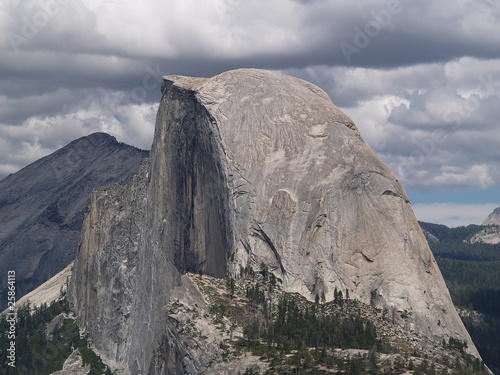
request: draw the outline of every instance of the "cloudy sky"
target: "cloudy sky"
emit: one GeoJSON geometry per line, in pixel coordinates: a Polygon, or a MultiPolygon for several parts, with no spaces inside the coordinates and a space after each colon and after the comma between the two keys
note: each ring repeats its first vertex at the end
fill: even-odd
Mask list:
{"type": "Polygon", "coordinates": [[[250,67],[278,70],[313,82],[326,91],[336,105],[352,118],[371,147],[395,172],[406,189],[419,219],[453,226],[480,223],[500,202],[500,4],[497,0],[368,0],[364,1],[330,0],[175,0],[146,0],[141,2],[126,0],[0,0],[0,179],[77,138],[98,131],[108,132],[124,142],[149,150],[152,140],[155,116],[160,95],[160,76],[168,74],[211,76],[233,68],[250,67]]]}

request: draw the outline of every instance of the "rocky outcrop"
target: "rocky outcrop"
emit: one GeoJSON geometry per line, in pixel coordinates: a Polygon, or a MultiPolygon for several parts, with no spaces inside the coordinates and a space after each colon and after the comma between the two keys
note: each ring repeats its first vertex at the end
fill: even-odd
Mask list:
{"type": "Polygon", "coordinates": [[[495,245],[500,243],[500,225],[488,225],[488,226],[472,236],[469,240],[464,241],[472,244],[477,243],[483,243],[488,244],[495,245]]]}
{"type": "MultiPolygon", "coordinates": [[[[77,140],[0,181],[0,275],[6,275],[8,270],[14,270],[16,274],[16,291],[18,299],[38,286],[60,271],[68,264],[74,260],[79,241],[85,208],[89,201],[92,190],[100,186],[114,182],[123,183],[129,180],[139,167],[147,153],[136,148],[118,143],[115,138],[103,133],[96,133],[77,140]]],[[[7,295],[7,278],[3,276],[0,280],[0,310],[6,307],[7,295]]]]}
{"type": "Polygon", "coordinates": [[[90,371],[90,365],[83,365],[83,360],[81,354],[77,348],[72,353],[66,360],[63,365],[63,369],[59,371],[52,373],[52,375],[87,375],[90,371]]]}
{"type": "Polygon", "coordinates": [[[424,229],[422,229],[425,237],[428,242],[430,242],[439,243],[440,241],[437,237],[428,231],[424,229]]]}
{"type": "Polygon", "coordinates": [[[465,241],[472,244],[477,243],[482,243],[495,245],[500,243],[500,206],[491,213],[489,215],[482,225],[486,227],[465,241]]]}
{"type": "Polygon", "coordinates": [[[500,225],[500,207],[499,207],[495,209],[494,210],[487,218],[483,223],[482,225],[500,225]]]}
{"type": "MultiPolygon", "coordinates": [[[[177,341],[183,343],[184,356],[188,356],[190,368],[186,368],[187,372],[192,374],[205,373],[223,375],[243,374],[249,369],[255,369],[254,373],[265,373],[269,366],[255,356],[245,353],[238,355],[233,352],[231,343],[243,338],[243,331],[240,326],[222,314],[215,312],[221,304],[230,305],[230,301],[215,302],[215,296],[227,296],[225,281],[207,276],[200,277],[190,274],[181,276],[181,285],[172,290],[170,297],[169,310],[169,322],[177,328],[177,341]],[[204,293],[197,284],[203,285],[204,293]],[[213,296],[209,296],[208,290],[212,292],[213,296]],[[214,297],[212,301],[210,297],[214,297]]],[[[238,311],[244,311],[247,303],[240,298],[243,307],[238,311]]]]}
{"type": "Polygon", "coordinates": [[[468,342],[471,353],[478,355],[456,312],[438,267],[412,211],[407,195],[393,173],[364,142],[352,121],[332,104],[327,94],[310,83],[278,73],[244,68],[207,79],[172,76],[164,77],[163,94],[158,113],[151,157],[127,186],[115,186],[95,191],[84,224],[71,285],[72,302],[79,313],[78,324],[85,328],[97,349],[110,361],[134,374],[193,373],[197,362],[182,349],[166,310],[171,290],[181,285],[181,274],[201,268],[215,276],[238,275],[241,267],[266,265],[283,283],[285,291],[299,293],[311,300],[324,295],[326,301],[333,300],[335,288],[365,303],[406,312],[411,328],[432,338],[454,337],[468,342]]]}

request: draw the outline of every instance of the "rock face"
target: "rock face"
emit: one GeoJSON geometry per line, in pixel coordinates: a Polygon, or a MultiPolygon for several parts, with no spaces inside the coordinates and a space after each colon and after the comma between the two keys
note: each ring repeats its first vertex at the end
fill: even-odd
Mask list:
{"type": "Polygon", "coordinates": [[[498,207],[491,213],[483,223],[483,225],[500,225],[500,207],[498,207]]]}
{"type": "Polygon", "coordinates": [[[90,366],[88,365],[84,366],[82,357],[78,349],[75,349],[72,353],[63,364],[63,369],[59,371],[53,373],[52,375],[87,375],[90,371],[90,366]]]}
{"type": "MultiPolygon", "coordinates": [[[[225,320],[224,324],[228,327],[233,326],[229,333],[218,325],[214,324],[214,316],[213,303],[207,295],[202,293],[196,283],[210,285],[210,277],[206,276],[201,277],[190,274],[181,276],[182,285],[172,290],[170,295],[169,314],[169,322],[184,328],[184,332],[179,332],[179,341],[182,341],[187,353],[191,358],[191,368],[187,368],[187,372],[192,374],[205,373],[224,375],[244,374],[250,368],[256,369],[254,373],[264,374],[270,367],[261,361],[258,356],[245,355],[229,359],[228,352],[224,353],[224,346],[236,337],[243,338],[243,333],[241,329],[237,330],[230,320],[225,320]],[[224,360],[225,354],[228,361],[224,360]],[[186,331],[191,328],[191,332],[186,331]]],[[[224,295],[224,287],[215,285],[215,293],[224,295]]],[[[224,285],[225,281],[216,278],[224,285]]]]}
{"type": "MultiPolygon", "coordinates": [[[[0,181],[0,275],[6,275],[8,270],[16,270],[16,290],[18,299],[57,273],[75,257],[81,230],[85,208],[89,202],[91,193],[94,188],[113,182],[127,182],[137,170],[147,153],[130,146],[119,144],[115,138],[103,133],[96,133],[77,140],[0,181]]],[[[4,309],[7,300],[6,289],[7,278],[2,276],[0,283],[0,310],[4,309]]]]}
{"type": "Polygon", "coordinates": [[[155,351],[167,352],[162,358],[173,374],[183,372],[183,364],[176,358],[182,358],[182,344],[176,345],[175,335],[167,324],[167,308],[169,291],[180,284],[180,274],[175,265],[176,260],[171,247],[174,240],[167,237],[168,225],[163,216],[171,200],[163,189],[163,181],[152,177],[151,162],[147,159],[127,186],[114,185],[93,192],[90,207],[83,224],[81,242],[78,250],[71,282],[69,296],[78,315],[78,325],[86,331],[99,354],[114,368],[126,368],[131,374],[147,374],[150,365],[157,366],[152,358],[155,351]]]}
{"type": "Polygon", "coordinates": [[[281,280],[286,291],[299,293],[313,301],[318,294],[332,301],[336,288],[365,303],[409,312],[411,327],[432,338],[452,337],[467,341],[472,354],[478,355],[455,310],[441,274],[413,213],[406,193],[392,172],[373,152],[363,140],[353,122],[334,105],[326,93],[310,83],[274,72],[250,69],[225,72],[210,79],[169,76],[164,78],[150,162],[146,162],[129,184],[95,191],[84,224],[71,285],[72,302],[79,313],[79,325],[87,330],[96,347],[108,360],[134,374],[192,373],[194,360],[185,353],[173,327],[169,323],[166,308],[171,290],[181,285],[180,274],[202,268],[213,275],[238,274],[241,266],[259,267],[262,262],[281,280]]]}
{"type": "Polygon", "coordinates": [[[482,225],[487,227],[475,234],[469,239],[466,242],[473,244],[474,243],[482,243],[495,245],[500,243],[500,206],[491,213],[489,215],[482,225]]]}
{"type": "Polygon", "coordinates": [[[432,242],[439,243],[440,241],[437,237],[428,231],[424,229],[422,229],[425,237],[427,241],[428,242],[432,242]]]}
{"type": "Polygon", "coordinates": [[[475,234],[469,239],[466,242],[473,244],[476,243],[483,243],[488,244],[495,245],[500,243],[500,225],[489,225],[479,232],[475,234]]]}

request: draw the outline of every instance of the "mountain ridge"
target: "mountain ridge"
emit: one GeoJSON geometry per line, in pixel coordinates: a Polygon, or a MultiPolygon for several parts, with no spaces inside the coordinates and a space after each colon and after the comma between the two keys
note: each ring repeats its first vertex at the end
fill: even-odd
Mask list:
{"type": "MultiPolygon", "coordinates": [[[[64,265],[73,261],[76,252],[85,210],[92,190],[97,187],[114,182],[126,182],[136,171],[148,153],[120,143],[113,137],[104,133],[94,133],[88,136],[75,140],[51,154],[36,161],[0,181],[0,273],[5,273],[11,269],[16,271],[17,296],[21,297],[61,270],[64,265]]],[[[1,280],[1,297],[0,308],[4,309],[6,301],[6,279],[1,280]]]]}
{"type": "Polygon", "coordinates": [[[489,214],[485,221],[484,220],[483,225],[500,225],[500,207],[496,207],[493,212],[489,214]]]}
{"type": "Polygon", "coordinates": [[[500,349],[499,339],[500,331],[500,244],[490,244],[482,242],[473,242],[469,240],[485,231],[497,227],[491,226],[470,225],[466,227],[449,228],[443,225],[420,222],[421,227],[439,241],[428,241],[435,256],[454,302],[459,310],[462,319],[484,361],[495,374],[500,374],[500,360],[498,356],[500,349]]]}

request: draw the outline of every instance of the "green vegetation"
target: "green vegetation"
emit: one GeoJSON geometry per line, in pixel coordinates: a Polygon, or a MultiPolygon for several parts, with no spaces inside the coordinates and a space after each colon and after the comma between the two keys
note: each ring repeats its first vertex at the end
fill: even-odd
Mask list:
{"type": "MultiPolygon", "coordinates": [[[[472,310],[500,318],[500,262],[489,262],[467,261],[445,258],[436,254],[436,259],[447,285],[455,305],[472,310]]],[[[433,249],[435,245],[431,245],[433,249]]]]}
{"type": "Polygon", "coordinates": [[[478,316],[462,313],[462,319],[485,363],[496,373],[500,373],[500,339],[500,278],[500,245],[478,244],[471,244],[462,242],[486,227],[474,225],[465,227],[449,228],[445,226],[420,222],[421,227],[437,237],[440,242],[429,242],[455,305],[469,311],[476,311],[484,315],[478,316]]]}
{"type": "Polygon", "coordinates": [[[8,347],[10,341],[7,334],[9,324],[5,316],[0,317],[0,364],[0,375],[9,374],[38,374],[42,375],[49,374],[62,369],[62,365],[72,352],[72,348],[78,348],[82,356],[84,364],[90,364],[91,368],[90,375],[111,374],[110,370],[103,364],[101,360],[88,346],[87,340],[80,337],[79,330],[73,319],[64,319],[60,327],[55,326],[51,335],[46,335],[45,331],[47,326],[54,318],[63,313],[70,314],[68,303],[64,297],[59,300],[53,302],[49,305],[43,304],[39,307],[32,308],[27,304],[17,310],[17,318],[15,338],[16,359],[14,368],[7,365],[8,347]]]}
{"type": "MultiPolygon", "coordinates": [[[[276,277],[262,264],[257,271],[248,266],[240,269],[240,277],[236,279],[228,275],[225,281],[207,276],[201,278],[197,275],[190,276],[197,285],[210,306],[209,315],[176,301],[171,301],[170,310],[177,322],[177,328],[186,348],[199,349],[207,338],[203,332],[206,321],[198,321],[202,318],[210,320],[218,332],[208,331],[213,338],[221,338],[217,344],[223,361],[229,362],[249,352],[269,366],[268,374],[401,374],[408,370],[418,374],[476,375],[486,373],[483,363],[467,354],[465,342],[452,339],[438,345],[419,335],[400,322],[408,316],[407,312],[390,309],[383,310],[348,298],[348,292],[335,291],[333,301],[325,303],[324,293],[319,291],[313,303],[297,293],[285,293],[281,288],[281,280],[276,277]]],[[[242,374],[258,374],[258,368],[251,364],[242,374]]]]}
{"type": "Polygon", "coordinates": [[[341,313],[338,309],[350,303],[344,300],[321,305],[307,301],[297,294],[283,294],[274,309],[268,304],[266,294],[262,291],[267,289],[265,285],[257,284],[246,288],[246,294],[251,306],[258,306],[259,311],[264,315],[266,319],[254,319],[243,327],[244,339],[238,341],[237,346],[251,351],[269,363],[271,368],[267,373],[272,374],[302,373],[323,374],[329,373],[319,368],[331,369],[336,368],[348,374],[365,374],[365,368],[378,368],[378,355],[374,352],[390,349],[389,345],[378,338],[375,325],[369,320],[361,317],[360,311],[353,315],[341,313]],[[335,349],[363,349],[367,352],[371,349],[370,356],[356,356],[345,358],[338,358],[331,353],[335,349]]]}
{"type": "Polygon", "coordinates": [[[484,226],[475,225],[471,225],[464,227],[450,228],[444,225],[439,224],[435,224],[423,222],[419,222],[422,229],[426,230],[438,238],[441,242],[446,243],[461,243],[465,240],[471,237],[471,236],[485,228],[484,226]]]}
{"type": "Polygon", "coordinates": [[[270,369],[265,374],[328,374],[332,373],[343,374],[402,374],[407,369],[413,370],[415,374],[440,374],[473,375],[486,373],[482,362],[465,353],[466,343],[452,339],[442,345],[451,353],[456,353],[456,362],[428,360],[426,355],[414,353],[417,357],[408,358],[409,354],[401,348],[395,347],[385,339],[378,335],[376,324],[362,315],[361,308],[374,309],[355,301],[343,300],[339,298],[334,302],[321,305],[307,301],[297,294],[283,294],[275,309],[266,306],[266,295],[261,291],[267,288],[257,285],[253,287],[247,287],[247,295],[251,300],[256,295],[261,297],[250,302],[251,305],[258,304],[260,310],[269,319],[256,319],[245,325],[243,331],[244,339],[238,341],[239,347],[249,350],[255,355],[269,363],[270,369]],[[392,354],[392,359],[380,360],[380,354],[392,354]],[[272,311],[267,316],[264,311],[272,311]]]}
{"type": "Polygon", "coordinates": [[[352,317],[343,317],[325,313],[314,305],[308,306],[302,310],[294,299],[284,295],[279,302],[276,317],[267,327],[262,327],[255,321],[245,328],[244,333],[252,331],[253,335],[249,335],[249,342],[257,336],[270,345],[283,348],[287,351],[292,349],[296,350],[307,347],[347,348],[370,349],[375,345],[377,336],[375,326],[369,321],[364,322],[359,315],[352,317]]]}
{"type": "Polygon", "coordinates": [[[94,351],[91,349],[89,347],[86,339],[82,339],[79,343],[78,348],[82,356],[83,364],[86,365],[90,365],[91,369],[88,375],[99,375],[104,374],[106,375],[111,374],[111,370],[106,366],[103,363],[100,357],[96,355],[94,351]]]}
{"type": "MultiPolygon", "coordinates": [[[[68,312],[67,304],[63,301],[53,303],[49,306],[43,305],[39,308],[35,308],[32,314],[30,314],[30,307],[28,304],[17,310],[17,320],[15,336],[16,362],[15,361],[16,369],[9,366],[2,366],[0,369],[0,374],[49,374],[54,371],[60,370],[64,361],[71,353],[69,344],[76,343],[79,338],[78,330],[69,327],[66,320],[52,341],[47,340],[44,330],[48,322],[61,313],[68,312]]],[[[8,362],[7,357],[7,349],[10,341],[5,333],[8,329],[8,323],[5,316],[0,319],[0,346],[1,352],[0,361],[4,363],[8,362]]]]}

